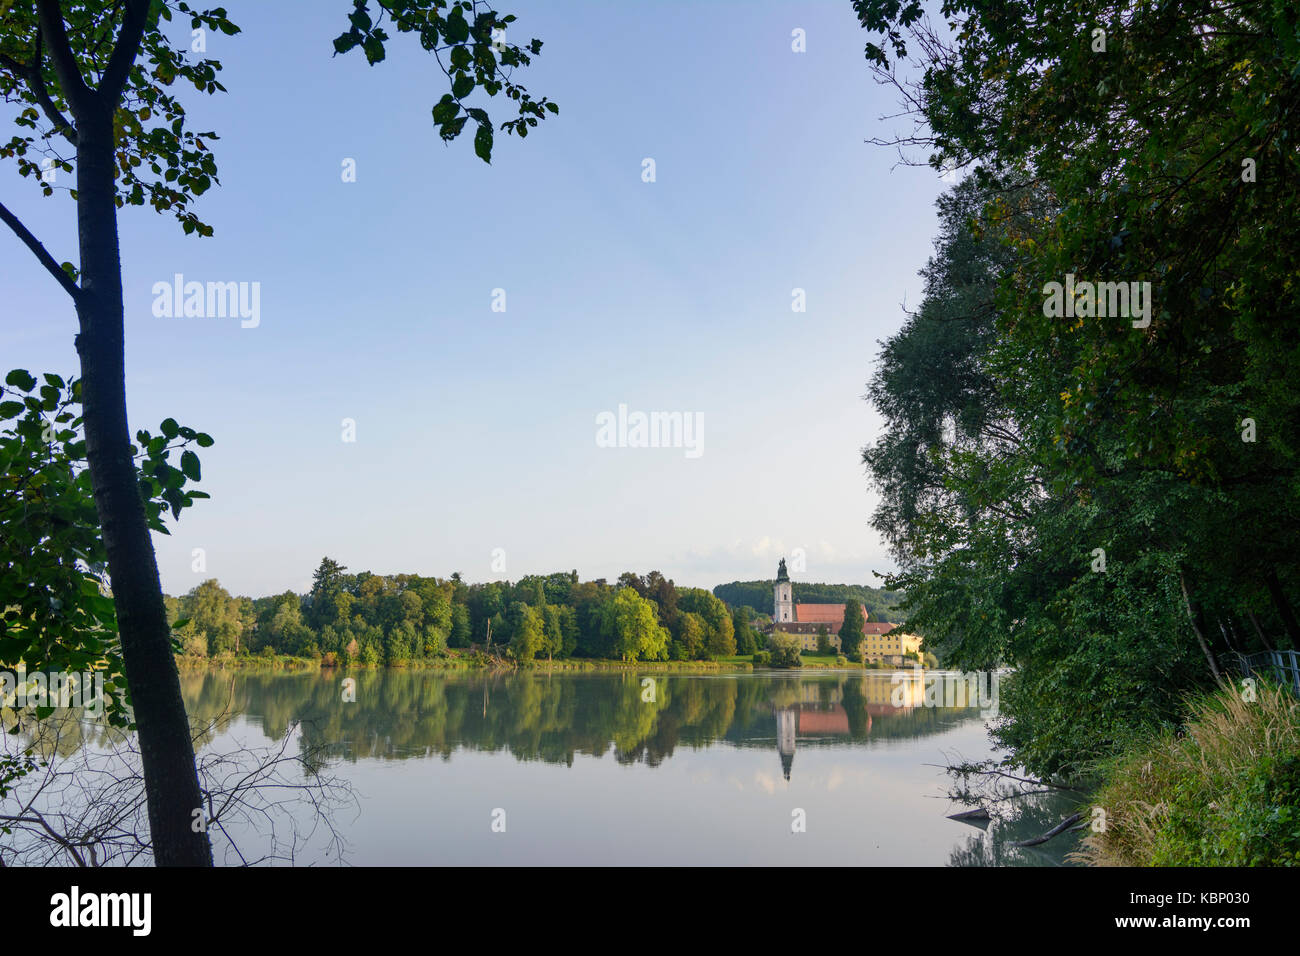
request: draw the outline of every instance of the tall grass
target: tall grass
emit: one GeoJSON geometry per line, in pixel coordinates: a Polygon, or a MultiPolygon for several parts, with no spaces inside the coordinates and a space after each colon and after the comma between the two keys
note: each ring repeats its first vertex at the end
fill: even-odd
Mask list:
{"type": "Polygon", "coordinates": [[[1300,866],[1300,700],[1281,688],[1260,682],[1255,701],[1243,701],[1240,689],[1228,687],[1193,703],[1182,733],[1167,732],[1115,759],[1102,769],[1105,781],[1093,804],[1105,810],[1105,828],[1087,837],[1074,860],[1094,865],[1180,866],[1300,866]]]}

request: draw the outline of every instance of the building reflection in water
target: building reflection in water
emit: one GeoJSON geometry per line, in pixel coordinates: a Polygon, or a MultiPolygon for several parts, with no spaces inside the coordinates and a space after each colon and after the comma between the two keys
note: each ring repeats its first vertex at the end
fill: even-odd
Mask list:
{"type": "Polygon", "coordinates": [[[868,680],[853,683],[846,695],[844,684],[832,686],[822,683],[805,683],[800,686],[801,701],[774,708],[777,734],[777,748],[784,778],[789,782],[798,739],[855,737],[854,723],[858,724],[856,737],[870,734],[874,717],[906,715],[924,702],[924,680],[920,673],[899,672],[902,678],[898,681],[868,680]]]}

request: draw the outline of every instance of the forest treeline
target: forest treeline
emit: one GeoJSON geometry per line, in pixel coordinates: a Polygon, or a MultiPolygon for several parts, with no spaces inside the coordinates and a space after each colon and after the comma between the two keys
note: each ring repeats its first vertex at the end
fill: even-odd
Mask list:
{"type": "Polygon", "coordinates": [[[711,660],[758,651],[763,638],[752,624],[761,617],[750,607],[731,608],[707,589],[681,588],[655,570],[644,575],[626,572],[612,585],[604,579],[581,581],[576,571],[526,576],[515,582],[466,583],[458,573],[447,579],[405,574],[354,573],[326,556],[315,571],[309,594],[290,592],[259,598],[232,596],[213,578],[182,596],[165,598],[184,655],[201,659],[246,654],[281,654],[320,658],[328,663],[401,665],[444,655],[447,650],[476,647],[523,661],[576,657],[630,661],[711,660]]]}

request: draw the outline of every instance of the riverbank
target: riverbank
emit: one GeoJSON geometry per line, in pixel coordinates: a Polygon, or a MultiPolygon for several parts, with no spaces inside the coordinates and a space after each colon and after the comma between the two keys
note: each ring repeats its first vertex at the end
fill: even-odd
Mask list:
{"type": "Polygon", "coordinates": [[[670,661],[630,661],[578,658],[515,662],[477,652],[450,650],[443,656],[413,660],[400,664],[324,663],[322,659],[285,655],[228,655],[212,658],[178,655],[175,660],[181,670],[208,669],[291,670],[314,669],[345,670],[379,670],[387,668],[414,670],[457,670],[499,668],[504,667],[525,670],[578,671],[593,670],[625,670],[671,672],[773,670],[894,670],[898,668],[849,661],[841,656],[805,654],[799,668],[781,668],[755,662],[752,655],[735,655],[716,660],[670,661]]]}
{"type": "Polygon", "coordinates": [[[1093,798],[1093,806],[1104,811],[1104,827],[1088,835],[1076,861],[1099,866],[1300,866],[1300,700],[1285,690],[1262,683],[1254,688],[1228,687],[1193,703],[1181,731],[1168,730],[1153,741],[1133,746],[1103,768],[1103,784],[1093,798]]]}

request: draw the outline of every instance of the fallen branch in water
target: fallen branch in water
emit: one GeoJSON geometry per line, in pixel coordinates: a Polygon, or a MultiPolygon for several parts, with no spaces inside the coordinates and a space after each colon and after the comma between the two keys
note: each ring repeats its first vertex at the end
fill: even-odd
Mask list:
{"type": "Polygon", "coordinates": [[[1082,819],[1082,813],[1075,813],[1041,836],[1032,840],[1022,841],[1008,841],[1005,845],[1016,847],[1030,847],[1039,845],[1044,843],[1077,824],[1082,819]]]}

